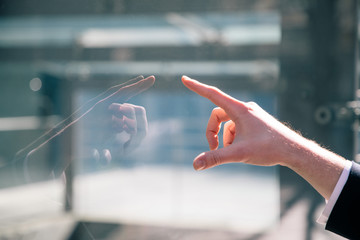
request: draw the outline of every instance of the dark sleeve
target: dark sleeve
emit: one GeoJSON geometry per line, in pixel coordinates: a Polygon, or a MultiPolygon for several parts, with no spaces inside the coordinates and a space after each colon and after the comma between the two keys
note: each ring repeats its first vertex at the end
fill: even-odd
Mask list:
{"type": "Polygon", "coordinates": [[[347,238],[352,239],[360,239],[360,165],[355,163],[354,162],[350,171],[349,177],[330,215],[327,223],[325,228],[330,231],[347,238]]]}

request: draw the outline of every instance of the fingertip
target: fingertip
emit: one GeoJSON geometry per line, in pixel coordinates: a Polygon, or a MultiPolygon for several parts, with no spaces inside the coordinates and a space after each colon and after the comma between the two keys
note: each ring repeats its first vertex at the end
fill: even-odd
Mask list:
{"type": "Polygon", "coordinates": [[[185,84],[186,86],[186,82],[190,80],[190,78],[188,76],[184,75],[181,77],[181,79],[184,85],[185,84]]]}
{"type": "Polygon", "coordinates": [[[183,75],[181,79],[184,83],[193,82],[198,82],[198,81],[185,75],[183,75]]]}
{"type": "Polygon", "coordinates": [[[154,84],[155,80],[156,79],[154,75],[152,75],[148,77],[145,79],[151,83],[152,86],[154,84]]]}
{"type": "Polygon", "coordinates": [[[194,169],[198,171],[206,169],[206,162],[204,158],[203,160],[203,156],[206,154],[204,153],[202,153],[198,155],[194,160],[193,165],[194,169]]]}
{"type": "Polygon", "coordinates": [[[200,82],[185,75],[183,75],[181,79],[183,84],[189,89],[199,94],[198,91],[199,85],[201,85],[201,83],[200,82]]]}
{"type": "Polygon", "coordinates": [[[180,78],[183,80],[191,79],[187,76],[185,75],[184,75],[180,78]]]}

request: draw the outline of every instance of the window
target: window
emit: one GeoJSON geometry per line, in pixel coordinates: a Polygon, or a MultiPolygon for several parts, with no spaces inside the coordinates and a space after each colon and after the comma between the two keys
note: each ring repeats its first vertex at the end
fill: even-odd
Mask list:
{"type": "Polygon", "coordinates": [[[198,0],[170,1],[85,0],[48,2],[43,0],[15,2],[5,0],[0,3],[0,97],[2,101],[0,108],[0,176],[1,180],[0,199],[1,218],[0,238],[15,239],[42,235],[70,239],[102,239],[114,237],[148,239],[153,235],[158,239],[168,239],[175,236],[191,236],[198,239],[215,237],[225,239],[250,238],[256,236],[270,236],[280,221],[280,198],[279,167],[259,167],[242,164],[228,164],[202,172],[193,171],[192,162],[196,155],[209,149],[204,135],[210,111],[215,107],[212,103],[189,91],[180,83],[181,76],[186,75],[215,86],[243,101],[255,101],[271,114],[278,115],[278,87],[280,83],[280,69],[279,50],[282,38],[280,1],[208,1],[198,0]],[[141,78],[126,83],[140,75],[146,76],[155,75],[155,85],[147,89],[135,89],[139,94],[130,93],[125,88],[141,78]],[[123,116],[130,122],[126,131],[114,132],[111,118],[114,114],[123,125],[123,116]],[[109,110],[111,103],[120,104],[132,113],[121,112],[118,104],[109,110]],[[102,101],[122,87],[126,87],[108,101],[102,101]]]}

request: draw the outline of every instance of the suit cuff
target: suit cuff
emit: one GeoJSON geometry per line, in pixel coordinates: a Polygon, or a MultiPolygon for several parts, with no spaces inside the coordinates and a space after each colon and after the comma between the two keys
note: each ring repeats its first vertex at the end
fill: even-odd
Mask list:
{"type": "Polygon", "coordinates": [[[350,161],[346,161],[346,163],[341,175],[328,201],[321,215],[317,220],[317,222],[321,224],[326,225],[327,222],[331,212],[344,186],[348,179],[352,166],[352,162],[350,161]]]}

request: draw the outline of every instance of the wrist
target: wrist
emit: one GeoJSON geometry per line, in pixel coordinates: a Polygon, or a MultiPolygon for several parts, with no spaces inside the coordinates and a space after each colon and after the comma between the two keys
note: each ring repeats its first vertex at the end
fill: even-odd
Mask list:
{"type": "Polygon", "coordinates": [[[340,156],[324,148],[312,141],[301,137],[302,139],[293,144],[293,148],[289,155],[289,156],[284,165],[298,174],[310,183],[325,199],[329,199],[346,164],[346,160],[340,156]]]}

